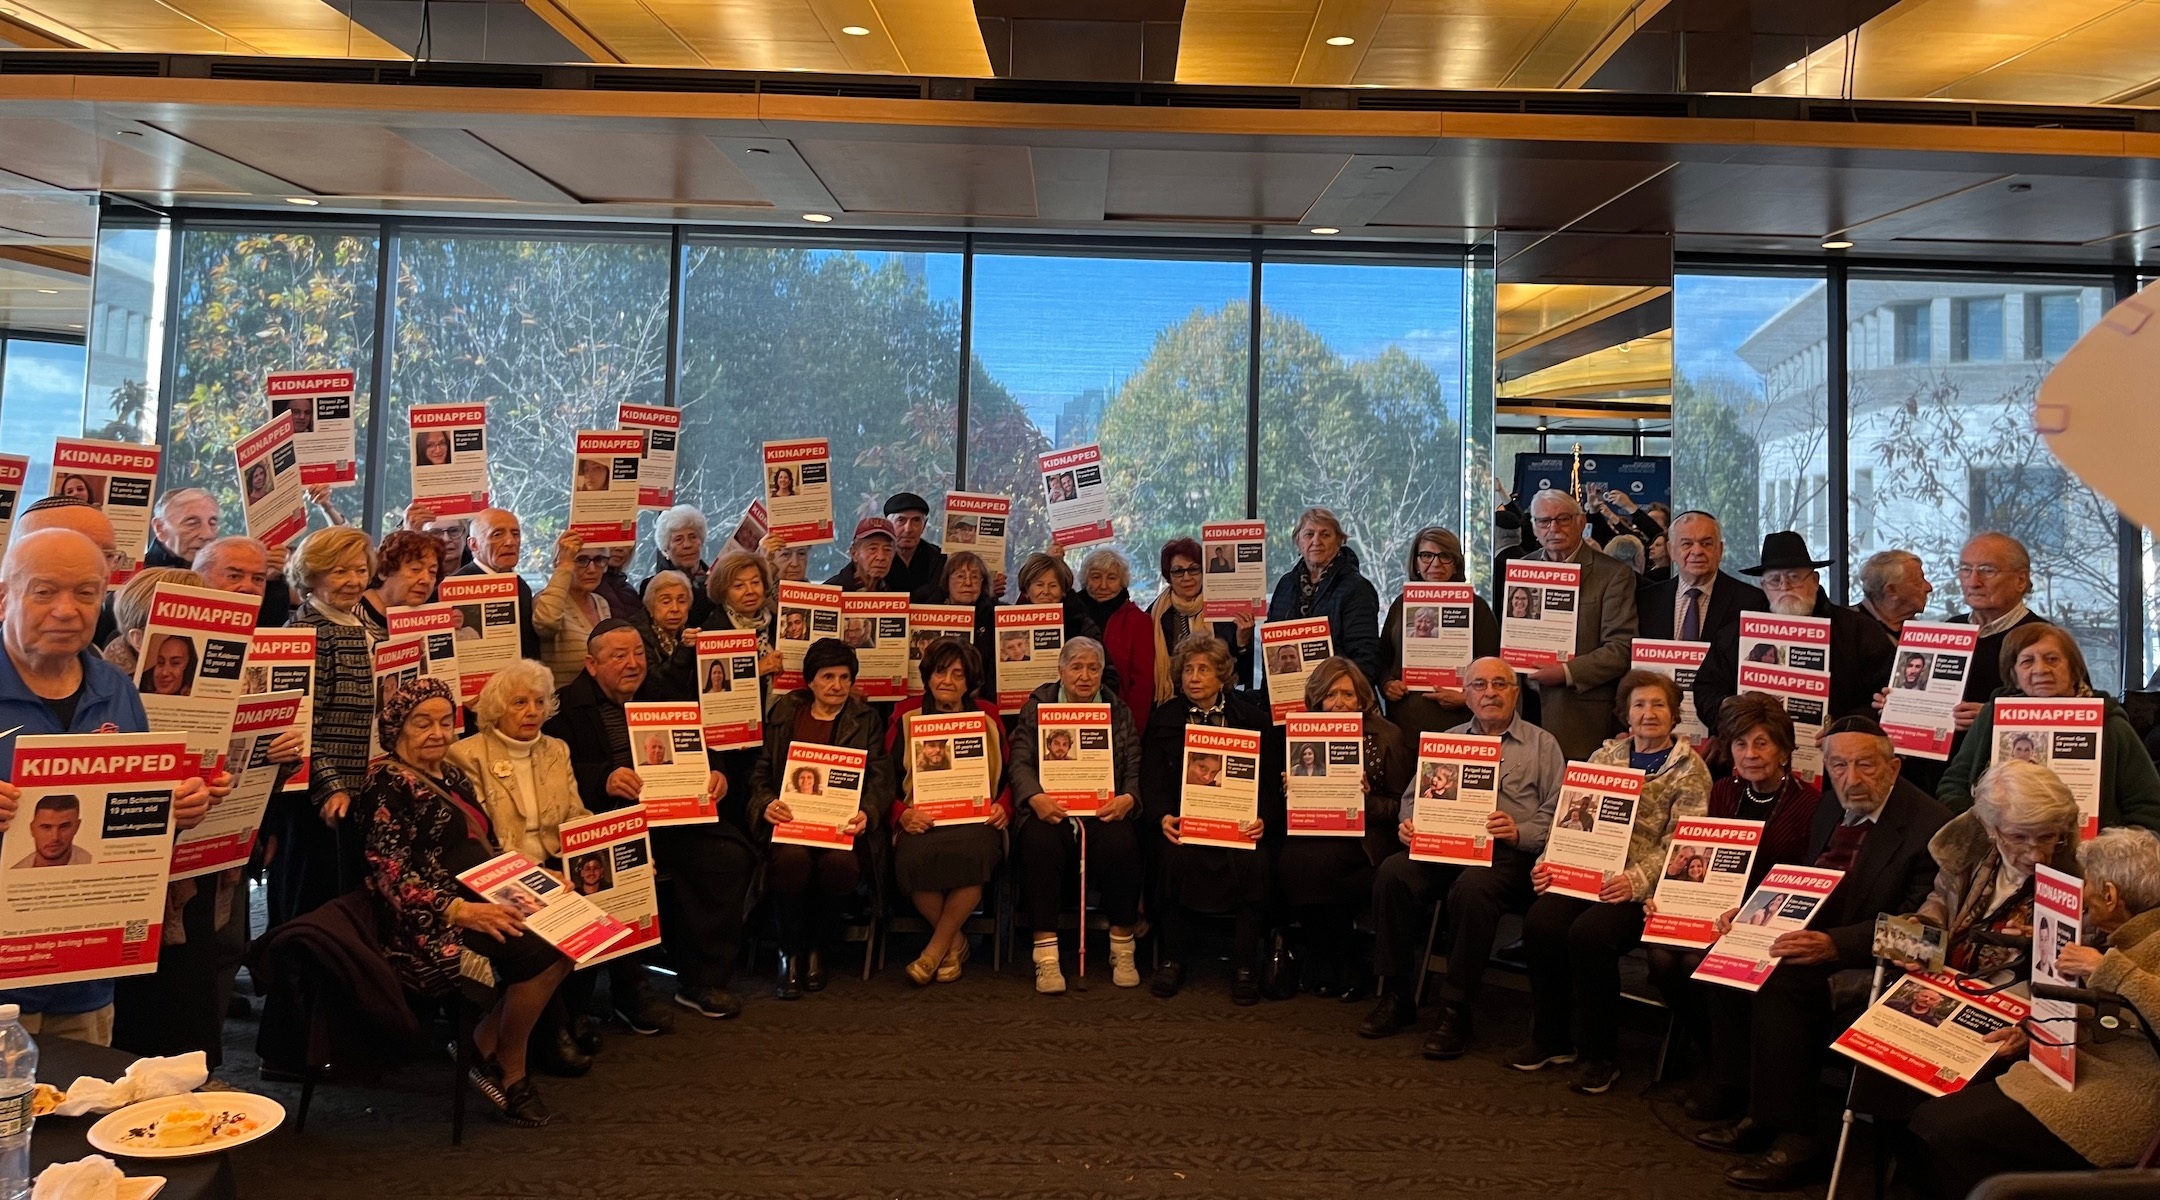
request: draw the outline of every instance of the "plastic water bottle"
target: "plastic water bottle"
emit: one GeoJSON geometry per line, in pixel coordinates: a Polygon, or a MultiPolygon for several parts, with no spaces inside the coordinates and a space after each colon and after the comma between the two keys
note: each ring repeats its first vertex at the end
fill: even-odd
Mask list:
{"type": "Polygon", "coordinates": [[[18,1004],[0,1005],[0,1200],[27,1200],[31,1193],[30,1148],[33,1123],[32,1108],[38,1052],[36,1043],[20,1023],[18,1004]]]}

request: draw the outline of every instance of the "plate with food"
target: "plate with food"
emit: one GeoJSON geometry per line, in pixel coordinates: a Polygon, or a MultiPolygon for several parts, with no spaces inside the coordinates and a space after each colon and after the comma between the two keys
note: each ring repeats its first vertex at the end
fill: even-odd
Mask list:
{"type": "Polygon", "coordinates": [[[91,1146],[104,1152],[136,1158],[184,1158],[223,1151],[262,1138],[277,1127],[286,1115],[281,1105],[267,1097],[236,1091],[213,1091],[165,1097],[132,1104],[103,1117],[92,1126],[87,1136],[91,1146]]]}

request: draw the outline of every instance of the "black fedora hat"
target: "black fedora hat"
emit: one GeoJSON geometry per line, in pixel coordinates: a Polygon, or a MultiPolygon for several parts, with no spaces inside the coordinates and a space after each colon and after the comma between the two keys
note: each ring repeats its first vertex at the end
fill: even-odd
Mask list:
{"type": "Polygon", "coordinates": [[[1815,560],[1811,558],[1804,536],[1794,531],[1781,531],[1766,535],[1762,542],[1760,562],[1757,566],[1743,569],[1740,573],[1757,578],[1769,571],[1818,568],[1831,565],[1831,560],[1815,560]]]}

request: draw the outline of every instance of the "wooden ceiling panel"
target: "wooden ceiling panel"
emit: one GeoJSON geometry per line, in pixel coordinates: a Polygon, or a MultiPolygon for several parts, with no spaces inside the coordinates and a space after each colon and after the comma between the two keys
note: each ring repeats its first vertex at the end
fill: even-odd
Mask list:
{"type": "Polygon", "coordinates": [[[1320,6],[1320,0],[1186,0],[1180,28],[1176,77],[1179,82],[1215,84],[1290,83],[1320,6]]]}
{"type": "Polygon", "coordinates": [[[689,66],[720,69],[929,74],[988,78],[992,73],[971,0],[524,0],[558,29],[566,22],[591,37],[620,61],[644,65],[689,66]],[[850,27],[867,31],[860,36],[845,33],[850,27]]]}
{"type": "Polygon", "coordinates": [[[768,205],[768,198],[705,137],[694,133],[612,132],[533,127],[473,129],[476,136],[568,192],[587,202],[632,203],[636,202],[768,205]]]}
{"type": "Polygon", "coordinates": [[[1375,226],[1424,226],[1548,230],[1564,228],[1666,168],[1664,158],[1571,158],[1562,150],[1486,143],[1436,162],[1411,181],[1370,223],[1375,226]]]}
{"type": "Polygon", "coordinates": [[[1269,153],[1114,149],[1105,209],[1111,217],[1296,222],[1314,204],[1351,158],[1343,154],[1269,153]]]}
{"type": "Polygon", "coordinates": [[[392,196],[396,195],[493,200],[509,199],[503,191],[488,186],[401,137],[391,125],[354,123],[284,123],[272,121],[222,121],[188,117],[158,126],[214,153],[323,195],[392,196]]]}
{"type": "Polygon", "coordinates": [[[16,19],[88,48],[150,52],[236,54],[403,59],[409,56],[349,19],[343,12],[322,0],[10,0],[9,11],[16,19]]]}
{"type": "Polygon", "coordinates": [[[96,237],[97,209],[91,198],[57,194],[15,193],[0,193],[0,228],[36,238],[88,243],[96,237]]]}
{"type": "Polygon", "coordinates": [[[793,143],[827,189],[846,212],[918,213],[957,216],[1035,217],[1037,209],[1029,152],[1024,146],[797,140],[793,143]]]}

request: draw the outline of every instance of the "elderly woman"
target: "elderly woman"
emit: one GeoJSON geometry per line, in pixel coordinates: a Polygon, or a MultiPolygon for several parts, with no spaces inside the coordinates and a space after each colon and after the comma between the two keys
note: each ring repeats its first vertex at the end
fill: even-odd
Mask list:
{"type": "MultiPolygon", "coordinates": [[[[2061,627],[2040,621],[2015,626],[2005,638],[1999,660],[2002,678],[2010,682],[1993,694],[1997,698],[2102,698],[2106,715],[2100,746],[2100,824],[2105,827],[2131,824],[2160,831],[2160,775],[2120,704],[2092,688],[2085,660],[2075,639],[2061,627]]],[[[1953,812],[1963,812],[1972,805],[1972,781],[1985,769],[1995,753],[1994,706],[1983,705],[1942,775],[1936,794],[1953,812]]]]}
{"type": "Polygon", "coordinates": [[[345,819],[365,779],[371,754],[376,699],[370,650],[381,633],[366,624],[361,614],[362,596],[375,569],[368,536],[351,526],[333,526],[307,535],[288,557],[285,576],[302,603],[290,624],[315,628],[316,656],[312,697],[311,762],[307,797],[284,794],[275,797],[265,826],[277,832],[276,848],[269,862],[269,915],[274,925],[309,911],[357,885],[362,874],[360,821],[345,819]]]}
{"type": "Polygon", "coordinates": [[[1154,703],[1159,704],[1179,694],[1178,680],[1171,667],[1172,649],[1196,634],[1211,633],[1234,650],[1236,686],[1250,687],[1253,677],[1255,617],[1247,612],[1231,620],[1206,620],[1203,613],[1203,548],[1191,537],[1180,537],[1165,543],[1159,554],[1159,568],[1166,585],[1147,612],[1154,622],[1154,703]]]}
{"type": "MultiPolygon", "coordinates": [[[[1977,1083],[1949,1096],[1925,1102],[1914,1111],[1908,1130],[1922,1152],[1917,1156],[1922,1176],[1944,1200],[1966,1197],[1983,1180],[1998,1173],[2075,1171],[2135,1166],[2160,1118],[2160,1066],[2144,1038],[2120,1032],[2102,1041],[2085,1018],[2080,1031],[2075,1090],[2065,1090],[2024,1060],[2015,1063],[1998,1079],[1977,1083]]],[[[2107,828],[2077,848],[2084,884],[2084,944],[2063,947],[2057,971],[2092,988],[2121,995],[2149,1019],[2160,1019],[2160,839],[2144,828],[2107,828]]],[[[2057,1023],[2040,1027],[2057,1039],[2071,1035],[2070,1025],[2057,1023]]]]}
{"type": "Polygon", "coordinates": [[[203,577],[190,570],[168,567],[149,567],[139,571],[123,586],[112,594],[112,609],[116,627],[114,634],[102,649],[100,656],[132,679],[138,670],[144,632],[148,623],[154,590],[161,585],[206,587],[203,577]]]}
{"type": "Polygon", "coordinates": [[[655,520],[654,537],[656,548],[653,573],[640,587],[641,592],[648,591],[661,574],[670,571],[681,572],[691,590],[692,604],[688,622],[692,628],[705,628],[714,603],[708,596],[708,569],[702,555],[709,533],[707,519],[697,507],[679,504],[659,512],[655,520]]]}
{"type": "Polygon", "coordinates": [[[777,582],[770,559],[732,546],[721,555],[708,574],[706,591],[713,603],[711,620],[700,629],[747,631],[756,634],[760,651],[759,672],[761,687],[781,668],[781,657],[774,640],[774,615],[777,598],[777,582]]]}
{"type": "Polygon", "coordinates": [[[1532,886],[1539,895],[1523,920],[1534,1007],[1531,1041],[1508,1057],[1511,1066],[1528,1071],[1574,1058],[1578,1065],[1569,1089],[1583,1095],[1603,1094],[1618,1081],[1617,1050],[1620,993],[1619,958],[1639,943],[1645,919],[1644,906],[1662,873],[1677,820],[1706,813],[1711,782],[1708,768],[1686,741],[1673,736],[1682,701],[1678,686],[1669,677],[1635,669],[1619,680],[1615,708],[1628,733],[1605,743],[1588,760],[1595,765],[1628,767],[1645,773],[1623,870],[1607,875],[1597,902],[1554,894],[1550,871],[1542,860],[1531,871],[1532,886]]]}
{"type": "Polygon", "coordinates": [[[1922,922],[1947,930],[1944,966],[1970,975],[1986,976],[2007,968],[2030,971],[2022,949],[1974,940],[1975,931],[2025,937],[2032,929],[2035,864],[2044,863],[2074,876],[2081,818],[2075,799],[2053,771],[2037,764],[2013,760],[1992,766],[1972,789],[1972,808],[1949,821],[1930,841],[1929,850],[1938,867],[1934,888],[1917,915],[1922,922]]]}
{"type": "Polygon", "coordinates": [[[371,626],[378,641],[387,626],[387,613],[391,608],[422,605],[429,602],[440,579],[441,552],[437,541],[426,535],[408,531],[398,531],[387,535],[376,549],[374,573],[360,603],[362,618],[371,626]]]}
{"type": "MultiPolygon", "coordinates": [[[[1444,732],[1470,721],[1471,714],[1460,688],[1436,688],[1428,691],[1413,690],[1402,681],[1403,644],[1406,631],[1404,600],[1399,595],[1388,609],[1382,632],[1383,669],[1377,685],[1386,703],[1387,714],[1413,749],[1422,732],[1444,732]]],[[[1465,583],[1466,560],[1457,534],[1443,527],[1429,525],[1415,534],[1406,566],[1408,580],[1426,583],[1465,583]]],[[[1473,596],[1471,660],[1499,655],[1498,621],[1483,596],[1473,596]]]]}
{"type": "Polygon", "coordinates": [[[1101,638],[1119,682],[1114,685],[1120,696],[1135,713],[1150,710],[1154,704],[1155,658],[1155,631],[1147,613],[1130,599],[1131,567],[1123,556],[1111,548],[1093,550],[1082,562],[1079,605],[1093,623],[1103,631],[1101,638]]]}
{"type": "Polygon", "coordinates": [[[1064,881],[1082,852],[1109,926],[1112,981],[1121,988],[1139,985],[1133,930],[1139,915],[1141,860],[1138,802],[1141,740],[1130,709],[1106,683],[1107,656],[1099,642],[1084,636],[1067,640],[1059,654],[1059,679],[1036,688],[1014,717],[1009,765],[1010,788],[1015,799],[1028,919],[1034,935],[1032,955],[1037,993],[1058,994],[1065,990],[1057,937],[1064,881]],[[1046,794],[1041,778],[1039,708],[1040,704],[1108,704],[1112,715],[1113,793],[1092,816],[1070,817],[1062,803],[1046,794]]]}
{"type": "Polygon", "coordinates": [[[683,572],[664,569],[646,582],[642,603],[649,620],[639,628],[645,643],[648,673],[638,692],[639,700],[693,702],[698,698],[696,642],[697,627],[691,623],[693,590],[690,580],[683,572]]]}
{"type": "MultiPolygon", "coordinates": [[[[982,699],[983,663],[973,644],[943,636],[925,646],[919,664],[924,693],[898,703],[885,739],[900,782],[893,818],[897,830],[893,876],[933,930],[922,954],[907,966],[907,976],[916,986],[957,981],[970,950],[961,927],[982,901],[983,890],[1004,854],[1004,833],[1011,816],[1011,793],[1002,789],[1004,754],[1000,736],[1002,727],[995,703],[982,699]],[[915,723],[921,716],[984,713],[990,738],[985,760],[994,765],[989,783],[990,808],[984,823],[940,823],[915,807],[915,723]]],[[[943,750],[942,741],[929,744],[943,750]]],[[[950,756],[940,760],[949,768],[950,756]]]]}
{"type": "Polygon", "coordinates": [[[771,845],[764,887],[774,902],[782,953],[775,991],[778,999],[793,1000],[825,986],[818,950],[829,935],[830,915],[838,901],[852,894],[865,876],[875,878],[871,865],[878,817],[890,806],[895,790],[890,760],[885,750],[884,721],[875,709],[852,693],[860,665],[856,653],[837,639],[825,638],[810,644],[802,660],[805,686],[776,699],[765,717],[763,745],[752,778],[752,807],[770,827],[794,819],[780,787],[790,749],[796,741],[858,749],[869,755],[857,812],[843,831],[854,840],[850,849],[771,845]]]}
{"type": "Polygon", "coordinates": [[[1163,954],[1149,988],[1158,998],[1177,994],[1193,950],[1195,913],[1234,915],[1232,1000],[1242,1006],[1260,1001],[1259,954],[1274,842],[1285,830],[1281,777],[1281,738],[1274,736],[1267,703],[1233,689],[1235,665],[1227,645],[1204,632],[1187,638],[1172,653],[1181,695],[1154,708],[1142,744],[1140,793],[1145,823],[1158,828],[1166,844],[1157,850],[1163,954]],[[1250,850],[1188,845],[1181,840],[1181,793],[1186,773],[1185,732],[1189,725],[1252,730],[1263,734],[1258,817],[1240,830],[1247,837],[1267,840],[1250,850]]]}
{"type": "Polygon", "coordinates": [[[457,732],[453,695],[443,681],[423,677],[402,685],[386,702],[379,719],[379,743],[388,756],[369,771],[365,787],[367,884],[381,913],[384,953],[407,987],[428,994],[444,994],[458,983],[461,955],[468,950],[488,960],[501,998],[473,1031],[479,1059],[467,1076],[472,1088],[514,1124],[544,1127],[551,1117],[526,1069],[526,1044],[540,1015],[571,969],[571,962],[540,936],[529,932],[517,907],[464,894],[456,877],[502,852],[492,824],[466,773],[447,760],[457,732]]]}
{"type": "Polygon", "coordinates": [[[1333,656],[1316,666],[1307,678],[1304,701],[1307,711],[1362,716],[1364,837],[1360,840],[1337,837],[1286,837],[1279,847],[1277,867],[1281,891],[1303,930],[1306,983],[1315,993],[1352,1002],[1365,997],[1367,973],[1354,955],[1354,921],[1371,900],[1375,867],[1396,849],[1401,799],[1416,771],[1416,751],[1399,730],[1381,714],[1374,691],[1353,662],[1333,656]]]}
{"type": "Polygon", "coordinates": [[[534,597],[532,623],[541,640],[543,661],[549,666],[560,689],[584,672],[587,642],[593,628],[617,614],[597,591],[611,560],[607,549],[585,547],[580,536],[568,532],[558,538],[555,566],[547,585],[534,597]]]}
{"type": "Polygon", "coordinates": [[[947,554],[938,578],[925,590],[932,603],[970,607],[973,611],[973,626],[970,641],[982,667],[979,694],[994,704],[997,695],[995,610],[997,604],[992,575],[986,562],[974,551],[956,550],[947,554]]]}
{"type": "Polygon", "coordinates": [[[1353,661],[1375,685],[1381,680],[1384,657],[1378,628],[1379,606],[1375,587],[1361,575],[1357,553],[1349,547],[1341,521],[1329,509],[1313,508],[1303,511],[1293,526],[1293,539],[1300,561],[1279,580],[1268,607],[1267,620],[1271,622],[1314,617],[1328,617],[1335,652],[1353,661]]]}

